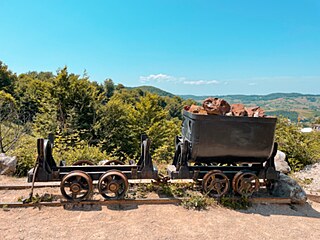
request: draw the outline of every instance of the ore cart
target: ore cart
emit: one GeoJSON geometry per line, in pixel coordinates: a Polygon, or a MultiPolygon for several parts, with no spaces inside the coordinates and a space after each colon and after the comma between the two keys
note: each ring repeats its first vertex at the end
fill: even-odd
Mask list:
{"type": "Polygon", "coordinates": [[[127,165],[119,161],[110,161],[106,162],[106,165],[93,165],[89,160],[85,160],[77,162],[76,165],[66,166],[64,161],[60,161],[59,167],[56,163],[52,156],[53,140],[52,136],[47,139],[37,139],[37,148],[38,154],[36,168],[31,169],[28,174],[28,182],[37,182],[60,181],[60,187],[62,195],[68,200],[77,201],[89,198],[93,190],[93,181],[98,179],[97,187],[101,195],[107,200],[120,199],[124,197],[129,187],[128,179],[158,179],[158,170],[153,164],[149,151],[150,145],[150,141],[144,134],[141,138],[141,154],[140,159],[137,164],[127,165]]]}
{"type": "Polygon", "coordinates": [[[203,190],[213,197],[220,197],[227,193],[234,192],[243,196],[250,196],[260,188],[260,184],[264,182],[268,188],[271,188],[272,182],[279,178],[279,172],[275,171],[274,159],[277,149],[277,145],[274,141],[275,128],[277,119],[273,117],[260,118],[250,117],[223,116],[213,115],[200,115],[184,111],[183,115],[182,136],[176,137],[175,152],[173,163],[168,166],[168,174],[171,179],[192,179],[201,181],[203,190]]]}

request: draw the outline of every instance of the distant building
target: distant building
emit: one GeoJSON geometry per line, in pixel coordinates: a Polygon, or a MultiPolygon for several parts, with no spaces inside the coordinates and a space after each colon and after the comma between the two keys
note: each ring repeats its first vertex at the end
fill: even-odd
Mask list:
{"type": "Polygon", "coordinates": [[[315,131],[320,131],[320,124],[313,124],[312,128],[314,132],[315,131]]]}
{"type": "Polygon", "coordinates": [[[310,127],[305,127],[307,128],[303,128],[302,127],[301,132],[305,133],[309,133],[313,131],[314,130],[310,127]]]}

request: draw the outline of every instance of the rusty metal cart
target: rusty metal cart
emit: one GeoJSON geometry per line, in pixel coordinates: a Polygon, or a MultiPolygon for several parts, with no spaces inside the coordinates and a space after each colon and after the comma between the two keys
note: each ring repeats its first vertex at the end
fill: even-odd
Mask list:
{"type": "Polygon", "coordinates": [[[279,176],[279,172],[275,171],[274,158],[277,151],[277,145],[274,141],[275,128],[277,119],[273,117],[257,118],[259,117],[244,117],[194,114],[184,110],[183,115],[182,136],[176,137],[175,149],[176,149],[172,165],[169,165],[167,170],[170,179],[192,179],[202,181],[202,187],[205,192],[214,197],[220,197],[232,190],[237,194],[244,196],[250,196],[260,188],[260,180],[264,180],[268,188],[272,188],[272,181],[276,180],[279,176]]]}
{"type": "Polygon", "coordinates": [[[60,187],[62,195],[69,200],[80,200],[87,199],[93,191],[93,181],[98,180],[97,186],[100,193],[105,199],[120,199],[124,197],[129,187],[128,179],[158,179],[158,169],[153,165],[151,157],[149,153],[150,141],[144,134],[141,138],[141,154],[140,159],[136,165],[123,165],[117,161],[113,161],[111,165],[90,165],[90,161],[84,161],[78,162],[79,165],[66,166],[62,160],[58,167],[52,155],[53,139],[49,137],[49,139],[38,139],[37,144],[37,149],[38,153],[37,164],[35,168],[30,170],[28,174],[28,182],[35,182],[61,181],[60,187]]]}

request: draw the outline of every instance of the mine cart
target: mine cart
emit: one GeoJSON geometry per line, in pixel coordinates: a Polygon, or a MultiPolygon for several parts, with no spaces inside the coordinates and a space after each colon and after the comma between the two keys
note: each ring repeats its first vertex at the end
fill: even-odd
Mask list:
{"type": "Polygon", "coordinates": [[[88,160],[79,161],[71,166],[66,166],[64,161],[60,161],[59,167],[56,163],[52,156],[53,138],[49,136],[49,139],[37,139],[37,147],[38,155],[36,167],[30,170],[28,174],[28,181],[44,182],[51,181],[61,181],[60,187],[62,195],[69,200],[80,200],[87,199],[91,194],[93,190],[93,181],[98,179],[97,186],[100,193],[105,199],[120,199],[124,197],[129,187],[128,179],[158,179],[158,169],[153,165],[151,157],[149,153],[150,141],[144,134],[141,138],[141,154],[140,159],[137,164],[127,165],[117,160],[107,161],[105,165],[94,165],[88,160]]]}
{"type": "Polygon", "coordinates": [[[249,196],[260,188],[260,182],[265,182],[267,187],[271,187],[272,181],[278,179],[279,173],[275,170],[274,159],[277,149],[277,145],[274,141],[274,137],[276,124],[276,118],[272,117],[244,117],[195,114],[184,110],[183,115],[182,136],[176,137],[175,152],[173,163],[168,166],[168,174],[171,179],[187,179],[191,178],[202,181],[202,187],[205,192],[214,197],[219,197],[232,191],[239,195],[249,196]]]}

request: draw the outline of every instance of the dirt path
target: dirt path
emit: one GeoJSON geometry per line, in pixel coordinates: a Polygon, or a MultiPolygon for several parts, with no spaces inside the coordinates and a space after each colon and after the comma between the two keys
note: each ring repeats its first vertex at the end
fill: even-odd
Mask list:
{"type": "MultiPolygon", "coordinates": [[[[309,202],[304,205],[256,205],[245,211],[236,211],[218,207],[213,207],[206,211],[200,211],[187,210],[180,206],[170,205],[111,206],[98,207],[99,206],[65,209],[61,207],[52,207],[16,209],[0,209],[0,240],[7,239],[131,239],[234,239],[320,239],[320,203],[309,202]]],[[[28,196],[29,190],[12,191],[4,190],[0,192],[0,201],[14,201],[20,196],[28,196]]],[[[59,195],[59,188],[44,188],[35,190],[40,194],[46,192],[59,195]]],[[[1,178],[1,184],[15,181],[17,183],[25,180],[19,179],[1,178]]]]}
{"type": "Polygon", "coordinates": [[[179,206],[171,205],[159,206],[151,205],[119,207],[97,207],[81,209],[66,210],[61,207],[57,207],[37,209],[12,209],[8,211],[0,210],[0,239],[7,239],[219,239],[320,239],[320,204],[312,202],[312,205],[297,206],[291,207],[287,205],[255,205],[248,210],[240,212],[221,208],[213,208],[207,211],[199,211],[187,210],[179,206]]]}

